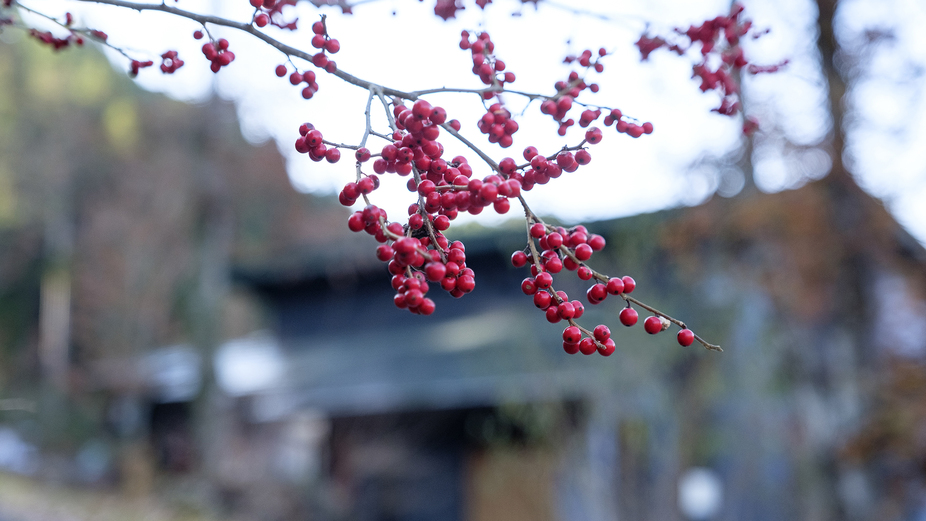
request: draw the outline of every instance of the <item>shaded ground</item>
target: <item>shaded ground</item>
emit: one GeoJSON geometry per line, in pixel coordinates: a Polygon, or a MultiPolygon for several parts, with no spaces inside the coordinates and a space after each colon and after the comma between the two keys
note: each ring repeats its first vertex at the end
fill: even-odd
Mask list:
{"type": "Polygon", "coordinates": [[[151,497],[131,499],[110,491],[91,490],[43,483],[22,477],[0,473],[0,521],[122,521],[126,520],[149,521],[216,521],[220,518],[205,514],[192,505],[179,502],[170,502],[151,497]]]}

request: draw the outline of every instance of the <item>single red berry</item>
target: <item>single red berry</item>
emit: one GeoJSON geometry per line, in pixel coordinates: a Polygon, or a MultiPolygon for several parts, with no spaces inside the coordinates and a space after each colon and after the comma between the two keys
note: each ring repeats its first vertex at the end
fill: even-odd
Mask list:
{"type": "Polygon", "coordinates": [[[348,226],[351,231],[355,232],[359,232],[363,230],[365,226],[361,212],[357,211],[350,216],[348,220],[348,226]]]}
{"type": "Polygon", "coordinates": [[[547,309],[550,305],[552,301],[552,298],[549,292],[545,291],[537,291],[534,295],[533,299],[536,307],[543,310],[547,309]]]}
{"type": "Polygon", "coordinates": [[[585,137],[586,141],[591,144],[596,144],[601,142],[603,135],[601,131],[598,127],[592,127],[586,132],[585,137]]]}
{"type": "Polygon", "coordinates": [[[523,279],[521,284],[521,288],[523,292],[527,295],[535,295],[538,289],[534,279],[530,277],[523,279]]]}
{"type": "Polygon", "coordinates": [[[475,286],[475,281],[472,275],[461,275],[457,280],[457,285],[456,289],[458,289],[466,293],[472,292],[475,286]]]}
{"type": "Polygon", "coordinates": [[[624,289],[624,285],[622,279],[618,278],[610,278],[607,284],[607,289],[610,294],[615,295],[622,293],[624,289]]]}
{"type": "Polygon", "coordinates": [[[443,263],[437,262],[429,262],[425,267],[425,272],[428,280],[433,282],[437,282],[441,280],[445,277],[446,273],[446,269],[443,263]]]}
{"type": "Polygon", "coordinates": [[[585,261],[589,259],[593,252],[592,248],[587,244],[583,243],[576,246],[575,251],[575,255],[577,259],[581,261],[585,261]]]}
{"type": "Polygon", "coordinates": [[[193,34],[194,39],[198,40],[202,39],[204,35],[203,31],[199,30],[195,30],[193,34]]]}
{"type": "Polygon", "coordinates": [[[602,346],[597,346],[598,353],[604,356],[610,356],[615,350],[615,343],[612,337],[604,341],[602,346]]]}
{"type": "Polygon", "coordinates": [[[275,72],[278,77],[283,77],[286,75],[287,69],[285,65],[280,64],[276,67],[275,72]]]}
{"type": "Polygon", "coordinates": [[[564,341],[563,346],[565,352],[570,355],[578,353],[580,348],[580,343],[568,343],[564,341]]]}
{"type": "Polygon", "coordinates": [[[565,299],[558,307],[558,313],[561,319],[567,320],[571,318],[575,318],[575,309],[574,305],[570,302],[565,301],[565,299]]]}
{"type": "Polygon", "coordinates": [[[563,262],[557,257],[555,256],[548,259],[544,264],[544,268],[547,272],[552,273],[558,273],[562,271],[563,266],[563,262]]]}
{"type": "Polygon", "coordinates": [[[649,316],[644,322],[644,328],[647,333],[651,334],[655,334],[661,332],[663,327],[662,322],[658,316],[649,316]]]}
{"type": "Polygon", "coordinates": [[[433,314],[436,308],[435,302],[429,298],[424,298],[421,302],[417,308],[419,314],[427,316],[433,314]]]}
{"type": "Polygon", "coordinates": [[[570,302],[573,307],[574,313],[572,318],[576,319],[580,318],[584,313],[585,308],[583,304],[579,300],[575,300],[570,302]]]}
{"type": "Polygon", "coordinates": [[[526,265],[528,258],[524,251],[517,251],[512,254],[511,259],[512,265],[516,268],[520,268],[526,265]]]}
{"type": "Polygon", "coordinates": [[[549,248],[554,249],[559,248],[563,243],[563,239],[562,235],[557,232],[549,233],[546,238],[547,244],[549,248]]]}
{"type": "Polygon", "coordinates": [[[598,283],[592,286],[587,290],[587,298],[590,304],[597,304],[605,300],[607,296],[606,285],[598,283]]]}
{"type": "Polygon", "coordinates": [[[604,238],[601,235],[593,234],[588,236],[587,240],[587,244],[591,247],[593,251],[600,251],[604,249],[606,242],[604,238]]]}
{"type": "Polygon", "coordinates": [[[583,265],[578,268],[577,273],[578,277],[582,280],[590,280],[593,276],[592,270],[586,266],[583,265]]]}
{"type": "Polygon", "coordinates": [[[376,256],[379,260],[384,262],[388,261],[393,258],[395,251],[389,246],[384,244],[377,247],[376,252],[376,256]]]}
{"type": "Polygon", "coordinates": [[[587,150],[583,149],[576,152],[575,157],[575,162],[583,166],[588,164],[591,160],[590,154],[587,150]]]}
{"type": "Polygon", "coordinates": [[[635,288],[635,282],[633,278],[629,276],[623,276],[622,280],[624,284],[624,288],[623,293],[632,293],[635,288]]]}
{"type": "Polygon", "coordinates": [[[535,280],[536,284],[539,289],[547,289],[552,286],[553,278],[551,274],[546,272],[542,272],[537,275],[535,280]]]}
{"type": "Polygon", "coordinates": [[[327,162],[332,163],[337,163],[341,156],[339,149],[335,148],[331,148],[326,151],[325,156],[327,162]]]}
{"type": "Polygon", "coordinates": [[[325,25],[320,21],[316,21],[311,26],[313,33],[318,34],[325,34],[325,25]]]}
{"type": "Polygon", "coordinates": [[[586,355],[590,355],[596,351],[597,347],[594,341],[590,337],[585,337],[580,341],[579,346],[579,350],[582,354],[586,355]]]}
{"type": "Polygon", "coordinates": [[[605,325],[601,324],[596,326],[593,332],[596,340],[600,342],[603,342],[609,338],[610,338],[611,334],[609,328],[605,325]]]}
{"type": "Polygon", "coordinates": [[[562,335],[564,342],[576,344],[581,340],[582,334],[579,328],[575,326],[569,326],[564,330],[562,335]]]}
{"type": "Polygon", "coordinates": [[[687,329],[683,329],[678,332],[677,337],[679,344],[686,347],[691,345],[694,340],[694,334],[691,330],[687,329]]]}
{"type": "Polygon", "coordinates": [[[622,310],[619,315],[619,319],[622,324],[628,327],[632,326],[636,324],[638,320],[638,315],[637,311],[632,308],[628,307],[622,310]]]}
{"type": "Polygon", "coordinates": [[[338,39],[329,39],[324,45],[324,49],[329,53],[333,54],[337,53],[340,49],[340,45],[338,39]]]}
{"type": "Polygon", "coordinates": [[[311,62],[317,67],[321,68],[325,68],[328,63],[328,59],[324,52],[320,52],[312,56],[311,62]]]}
{"type": "Polygon", "coordinates": [[[536,223],[531,226],[530,231],[530,235],[535,238],[539,238],[544,237],[546,233],[545,226],[541,223],[536,223]]]}

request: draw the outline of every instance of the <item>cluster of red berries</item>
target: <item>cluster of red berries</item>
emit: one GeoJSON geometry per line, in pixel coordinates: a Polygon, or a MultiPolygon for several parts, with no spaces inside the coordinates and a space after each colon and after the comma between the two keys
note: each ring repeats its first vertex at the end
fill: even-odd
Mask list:
{"type": "MultiPolygon", "coordinates": [[[[302,97],[310,100],[319,89],[319,85],[316,81],[316,74],[312,71],[306,71],[301,74],[298,70],[292,72],[289,76],[289,80],[292,85],[297,86],[304,82],[307,86],[302,89],[302,97]]],[[[278,77],[285,77],[288,71],[285,65],[281,64],[276,66],[275,73],[278,77]]]]}
{"type": "MultiPolygon", "coordinates": [[[[511,83],[515,81],[516,77],[514,73],[506,70],[506,64],[494,56],[495,47],[488,32],[479,32],[474,41],[470,42],[470,32],[463,30],[461,34],[460,49],[471,51],[473,65],[472,72],[479,77],[482,83],[488,86],[498,85],[502,86],[506,83],[511,83]]],[[[498,93],[489,91],[484,93],[485,99],[490,99],[498,93]]]]}
{"type": "MultiPolygon", "coordinates": [[[[235,58],[234,53],[228,50],[229,42],[225,38],[221,38],[214,42],[208,42],[203,45],[202,50],[203,54],[211,62],[210,69],[216,74],[221,68],[230,64],[235,58]]],[[[198,30],[193,33],[196,40],[203,38],[203,32],[198,30]]]]}
{"type": "Polygon", "coordinates": [[[328,148],[323,139],[323,134],[310,123],[304,123],[299,127],[300,136],[295,143],[296,152],[308,154],[311,159],[316,162],[326,160],[330,163],[336,163],[340,158],[340,151],[337,147],[328,148]]]}
{"type": "Polygon", "coordinates": [[[296,6],[296,0],[249,0],[250,4],[257,9],[253,18],[253,23],[258,27],[264,27],[270,23],[280,28],[290,30],[296,30],[298,25],[298,19],[285,23],[277,21],[283,8],[288,5],[292,6],[296,6]]]}
{"type": "MultiPolygon", "coordinates": [[[[607,357],[614,352],[614,342],[607,326],[599,325],[591,332],[584,330],[574,322],[584,314],[584,305],[578,300],[570,301],[567,293],[553,289],[553,275],[565,269],[576,272],[579,278],[586,281],[595,278],[600,281],[592,285],[586,292],[586,298],[589,304],[596,305],[604,301],[609,295],[616,295],[628,301],[628,305],[620,312],[619,319],[622,324],[629,327],[638,323],[638,312],[630,306],[627,295],[633,292],[636,286],[634,279],[628,276],[611,278],[595,273],[585,263],[594,252],[605,248],[605,239],[599,235],[589,233],[585,227],[578,226],[568,230],[561,227],[556,228],[537,222],[530,227],[531,241],[537,240],[542,251],[534,258],[522,250],[513,253],[511,259],[512,265],[519,268],[530,264],[532,275],[521,282],[522,292],[531,296],[536,307],[544,312],[547,320],[552,324],[565,320],[570,324],[563,332],[563,348],[568,354],[582,353],[588,355],[597,352],[607,357]]],[[[654,315],[644,320],[644,329],[652,335],[670,327],[670,322],[662,316],[654,315]]],[[[678,342],[684,346],[692,345],[695,335],[685,327],[678,334],[678,342]]],[[[529,251],[535,251],[532,244],[529,251]]]]}
{"type": "Polygon", "coordinates": [[[139,74],[140,69],[145,68],[152,66],[154,62],[150,60],[145,61],[133,60],[130,63],[130,68],[129,73],[130,77],[135,77],[139,74]]]}
{"type": "Polygon", "coordinates": [[[493,103],[488,109],[486,113],[481,117],[477,125],[480,131],[488,136],[489,143],[497,143],[503,148],[510,147],[513,143],[513,134],[518,131],[519,127],[518,123],[511,118],[511,113],[499,103],[493,103]]]}
{"type": "Polygon", "coordinates": [[[171,50],[161,54],[162,62],[159,69],[163,72],[161,73],[169,74],[173,73],[184,65],[184,61],[179,58],[177,51],[171,50]]]}
{"type": "Polygon", "coordinates": [[[312,62],[315,66],[326,70],[327,72],[332,73],[337,70],[336,62],[330,59],[326,53],[335,54],[340,50],[340,45],[337,39],[330,38],[328,34],[326,25],[324,19],[320,21],[313,22],[312,29],[314,35],[311,41],[312,46],[321,50],[312,57],[312,62]]]}
{"type": "Polygon", "coordinates": [[[393,274],[392,286],[397,292],[394,298],[394,304],[401,309],[408,308],[412,313],[428,315],[434,312],[434,302],[424,297],[429,288],[428,282],[437,283],[454,298],[459,298],[475,289],[475,274],[466,264],[465,248],[462,242],[456,240],[448,246],[446,238],[438,232],[437,236],[438,244],[435,249],[426,249],[432,244],[429,237],[416,238],[410,237],[401,237],[390,245],[384,244],[377,248],[377,258],[388,262],[389,271],[393,274]]]}
{"type": "MultiPolygon", "coordinates": [[[[702,24],[684,29],[678,28],[674,32],[687,38],[690,42],[684,47],[676,43],[670,43],[663,38],[641,35],[636,44],[641,53],[642,60],[647,60],[650,53],[662,47],[666,47],[680,55],[696,43],[700,44],[701,61],[692,65],[693,77],[699,78],[701,82],[699,87],[702,92],[717,91],[721,96],[721,105],[713,110],[723,115],[735,115],[740,111],[739,86],[734,78],[734,73],[749,65],[746,70],[752,74],[776,72],[788,61],[769,66],[750,65],[740,44],[740,39],[752,30],[752,21],[739,18],[745,8],[740,3],[734,3],[729,15],[705,20],[702,24]],[[711,63],[717,63],[716,68],[712,68],[711,63]]],[[[750,133],[756,129],[754,124],[744,126],[744,132],[750,133]]],[[[754,33],[752,37],[757,38],[768,31],[754,33]]]]}
{"type": "Polygon", "coordinates": [[[78,45],[82,45],[82,39],[76,34],[72,33],[62,39],[55,36],[50,32],[46,31],[40,31],[33,29],[29,29],[29,35],[38,41],[53,48],[55,51],[68,47],[72,42],[78,45]]]}

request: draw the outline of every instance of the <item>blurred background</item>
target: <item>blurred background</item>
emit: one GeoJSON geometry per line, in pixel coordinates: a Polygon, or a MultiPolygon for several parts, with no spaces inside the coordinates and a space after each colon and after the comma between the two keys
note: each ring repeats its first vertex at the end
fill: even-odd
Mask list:
{"type": "MultiPolygon", "coordinates": [[[[641,299],[685,321],[725,353],[678,347],[673,335],[647,336],[640,327],[617,330],[618,302],[587,307],[588,324],[609,323],[619,347],[610,358],[564,354],[558,333],[517,289],[524,272],[510,267],[508,256],[523,245],[523,223],[465,224],[450,230],[467,244],[467,263],[477,272],[477,290],[458,301],[436,290],[437,313],[425,319],[394,308],[387,275],[368,237],[351,235],[344,224],[349,213],[329,194],[311,194],[287,159],[288,145],[244,131],[242,100],[206,95],[192,104],[142,89],[125,76],[119,63],[90,48],[54,53],[6,28],[0,39],[0,520],[232,519],[237,520],[911,520],[926,520],[926,256],[922,198],[914,197],[926,184],[926,140],[922,136],[925,48],[914,29],[926,12],[917,2],[791,1],[808,19],[791,33],[810,65],[791,73],[811,90],[746,83],[743,102],[769,123],[751,140],[725,129],[723,143],[670,171],[670,185],[704,190],[701,196],[645,203],[666,209],[618,218],[602,210],[584,224],[609,241],[594,264],[601,272],[634,276],[641,299]],[[800,117],[778,110],[811,102],[800,117]]],[[[569,226],[576,216],[546,207],[543,211],[569,226]]],[[[570,295],[585,291],[579,280],[560,277],[570,295]]],[[[539,8],[586,17],[544,0],[539,8]]],[[[761,13],[776,4],[752,1],[747,7],[761,13]]],[[[611,195],[632,201],[639,194],[631,188],[611,195]]],[[[698,90],[675,76],[676,90],[698,90]]],[[[588,185],[572,190],[590,199],[588,185]]]]}

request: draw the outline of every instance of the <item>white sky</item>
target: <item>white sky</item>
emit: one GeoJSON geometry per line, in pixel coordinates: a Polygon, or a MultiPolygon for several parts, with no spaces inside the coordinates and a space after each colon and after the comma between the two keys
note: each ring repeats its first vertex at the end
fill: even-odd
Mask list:
{"type": "MultiPolygon", "coordinates": [[[[482,86],[470,70],[469,53],[458,49],[460,29],[488,29],[496,45],[496,53],[518,77],[512,88],[546,94],[569,70],[560,62],[566,53],[603,46],[616,54],[607,57],[599,94],[583,93],[580,99],[618,108],[655,126],[654,134],[635,139],[606,128],[603,143],[591,148],[592,163],[526,194],[533,210],[571,221],[616,217],[703,201],[718,189],[718,175],[707,167],[691,168],[700,157],[725,154],[739,145],[741,121],[709,112],[720,103],[716,93],[702,94],[691,79],[690,60],[662,51],[643,64],[633,44],[649,21],[654,32],[663,34],[727,11],[729,0],[653,0],[633,6],[590,0],[568,2],[569,6],[605,14],[614,21],[604,21],[541,3],[539,9],[524,7],[520,17],[511,16],[521,2],[498,0],[484,12],[472,5],[446,24],[433,15],[433,1],[381,0],[357,7],[352,17],[327,8],[329,33],[340,40],[342,50],[334,57],[342,70],[383,85],[409,90],[446,86],[477,88],[482,86]]],[[[311,120],[330,141],[358,143],[363,131],[366,91],[319,73],[320,92],[310,101],[302,100],[299,89],[272,74],[283,55],[246,34],[215,29],[212,34],[228,38],[237,61],[214,76],[191,34],[199,25],[159,13],[142,13],[63,0],[29,2],[47,12],[72,10],[84,24],[107,31],[111,42],[153,59],[166,49],[177,49],[187,64],[173,76],[164,76],[154,68],[141,72],[137,81],[144,87],[186,101],[203,101],[214,91],[236,102],[244,135],[254,143],[275,138],[286,158],[293,183],[299,190],[332,194],[355,176],[352,162],[315,163],[291,149],[300,123],[311,120]]],[[[926,36],[917,28],[926,26],[926,9],[913,0],[843,0],[839,33],[847,43],[872,26],[894,30],[896,41],[870,51],[870,66],[848,100],[853,112],[846,160],[862,186],[885,201],[901,223],[926,245],[926,78],[926,36]]],[[[758,138],[754,160],[757,186],[766,192],[792,188],[826,173],[830,159],[818,150],[806,147],[822,141],[830,125],[814,42],[815,6],[811,0],[747,1],[747,15],[772,33],[748,45],[746,55],[759,64],[792,61],[783,72],[746,79],[746,104],[766,128],[776,128],[801,149],[791,152],[780,138],[758,138]]],[[[427,97],[463,123],[463,133],[498,159],[519,154],[530,143],[546,154],[579,141],[585,130],[575,126],[564,140],[555,135],[556,125],[534,105],[517,118],[521,128],[507,151],[489,144],[474,126],[482,107],[476,95],[444,94],[427,97]]],[[[406,177],[386,176],[372,200],[397,218],[414,199],[405,188],[406,177]]],[[[212,11],[229,18],[248,20],[252,10],[246,0],[185,0],[173,5],[197,12],[212,11]]],[[[310,25],[319,11],[304,1],[295,10],[304,28],[295,34],[273,30],[272,34],[295,46],[309,49],[310,25]]],[[[479,160],[443,133],[441,139],[450,157],[463,152],[475,166],[479,160]]],[[[508,96],[509,109],[517,115],[524,107],[524,98],[508,96]]],[[[488,209],[476,218],[483,223],[500,222],[488,209]]],[[[111,53],[114,63],[125,68],[124,58],[111,53]]],[[[487,169],[476,169],[479,178],[489,173],[487,169]]]]}

